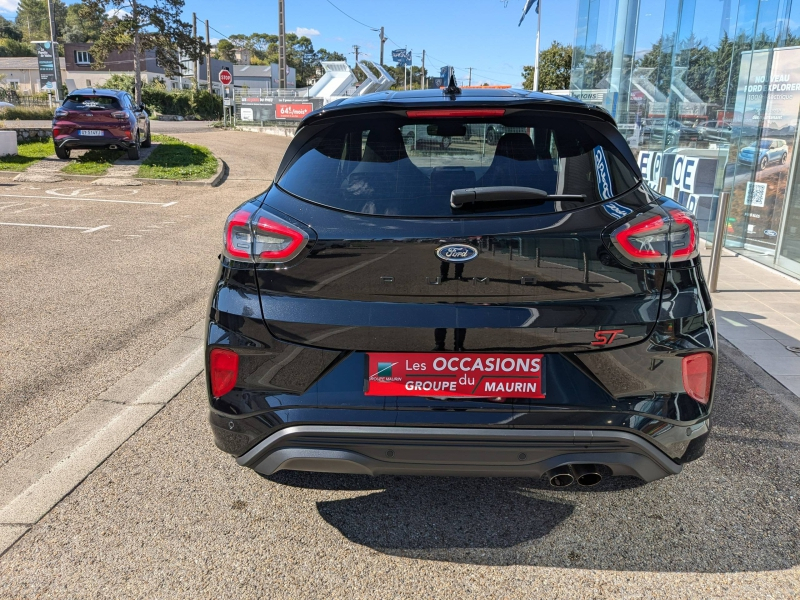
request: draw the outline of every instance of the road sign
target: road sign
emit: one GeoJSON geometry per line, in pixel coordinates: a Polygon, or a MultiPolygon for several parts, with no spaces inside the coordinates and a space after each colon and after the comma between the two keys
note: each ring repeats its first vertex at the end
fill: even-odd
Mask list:
{"type": "Polygon", "coordinates": [[[221,84],[226,85],[230,85],[233,81],[233,77],[231,73],[228,69],[222,69],[219,73],[219,80],[221,84]]]}

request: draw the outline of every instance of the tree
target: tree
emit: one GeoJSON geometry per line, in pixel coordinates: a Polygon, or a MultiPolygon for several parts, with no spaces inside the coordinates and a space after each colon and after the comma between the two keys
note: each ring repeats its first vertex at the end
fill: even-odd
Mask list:
{"type": "Polygon", "coordinates": [[[226,39],[221,39],[217,44],[215,58],[231,62],[235,62],[236,58],[235,54],[236,46],[226,39]]]}
{"type": "Polygon", "coordinates": [[[31,44],[22,42],[12,39],[5,38],[0,40],[0,56],[14,57],[31,56],[35,56],[36,54],[31,44]]]}
{"type": "MultiPolygon", "coordinates": [[[[23,36],[23,40],[27,42],[33,41],[50,40],[50,26],[47,0],[20,0],[17,10],[15,22],[23,36]]],[[[56,40],[63,41],[60,34],[64,31],[67,11],[66,7],[61,0],[53,0],[57,35],[56,40]]]]}
{"type": "MultiPolygon", "coordinates": [[[[569,89],[573,50],[572,46],[553,41],[550,47],[541,52],[539,62],[540,68],[539,83],[539,91],[547,90],[558,90],[569,89]]],[[[523,66],[522,75],[524,79],[523,88],[532,90],[535,71],[534,66],[523,66]]]]}
{"type": "Polygon", "coordinates": [[[133,49],[134,59],[135,99],[137,104],[142,102],[141,59],[146,51],[154,49],[157,63],[164,69],[167,78],[181,74],[181,57],[193,61],[199,60],[208,50],[208,44],[192,37],[191,24],[180,19],[185,0],[82,0],[80,15],[89,18],[99,12],[117,11],[105,23],[92,49],[92,54],[95,60],[93,68],[100,69],[105,68],[105,62],[111,53],[133,49]]]}
{"type": "Polygon", "coordinates": [[[65,22],[65,26],[62,32],[64,42],[79,43],[89,43],[94,42],[99,39],[103,26],[107,20],[107,16],[100,6],[96,5],[85,11],[81,4],[72,4],[67,7],[65,22]]]}
{"type": "Polygon", "coordinates": [[[323,61],[346,61],[346,57],[342,53],[336,52],[330,52],[323,48],[317,50],[316,53],[315,61],[317,64],[323,61]]]}
{"type": "Polygon", "coordinates": [[[22,41],[23,38],[22,33],[15,23],[1,16],[0,17],[0,38],[5,39],[9,39],[17,41],[22,41]]]}

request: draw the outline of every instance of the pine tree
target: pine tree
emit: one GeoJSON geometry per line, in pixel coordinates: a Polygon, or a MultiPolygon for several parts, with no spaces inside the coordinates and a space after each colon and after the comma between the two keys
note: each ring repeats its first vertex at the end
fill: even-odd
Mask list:
{"type": "MultiPolygon", "coordinates": [[[[15,21],[23,36],[25,42],[51,40],[47,0],[20,0],[15,21]]],[[[56,27],[56,40],[63,42],[62,36],[64,31],[67,11],[65,4],[60,0],[54,0],[54,7],[56,27]]]]}

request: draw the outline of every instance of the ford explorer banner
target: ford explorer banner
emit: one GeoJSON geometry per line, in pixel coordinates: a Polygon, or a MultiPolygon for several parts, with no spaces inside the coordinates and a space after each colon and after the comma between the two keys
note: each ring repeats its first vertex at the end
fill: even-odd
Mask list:
{"type": "Polygon", "coordinates": [[[301,119],[314,110],[313,104],[307,103],[301,104],[276,104],[275,113],[276,119],[301,119]]]}
{"type": "Polygon", "coordinates": [[[545,392],[543,386],[544,360],[542,354],[506,354],[434,353],[368,353],[366,395],[467,397],[524,398],[545,398],[545,392]]]}

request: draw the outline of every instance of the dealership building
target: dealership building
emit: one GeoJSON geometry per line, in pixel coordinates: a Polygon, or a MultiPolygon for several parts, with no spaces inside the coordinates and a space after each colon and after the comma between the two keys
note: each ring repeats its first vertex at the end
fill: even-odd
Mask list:
{"type": "Polygon", "coordinates": [[[800,160],[798,154],[800,107],[800,3],[789,0],[579,0],[570,87],[570,94],[605,107],[613,115],[635,152],[642,172],[648,183],[696,213],[705,239],[712,238],[720,194],[729,193],[725,247],[800,278],[800,160]]]}

